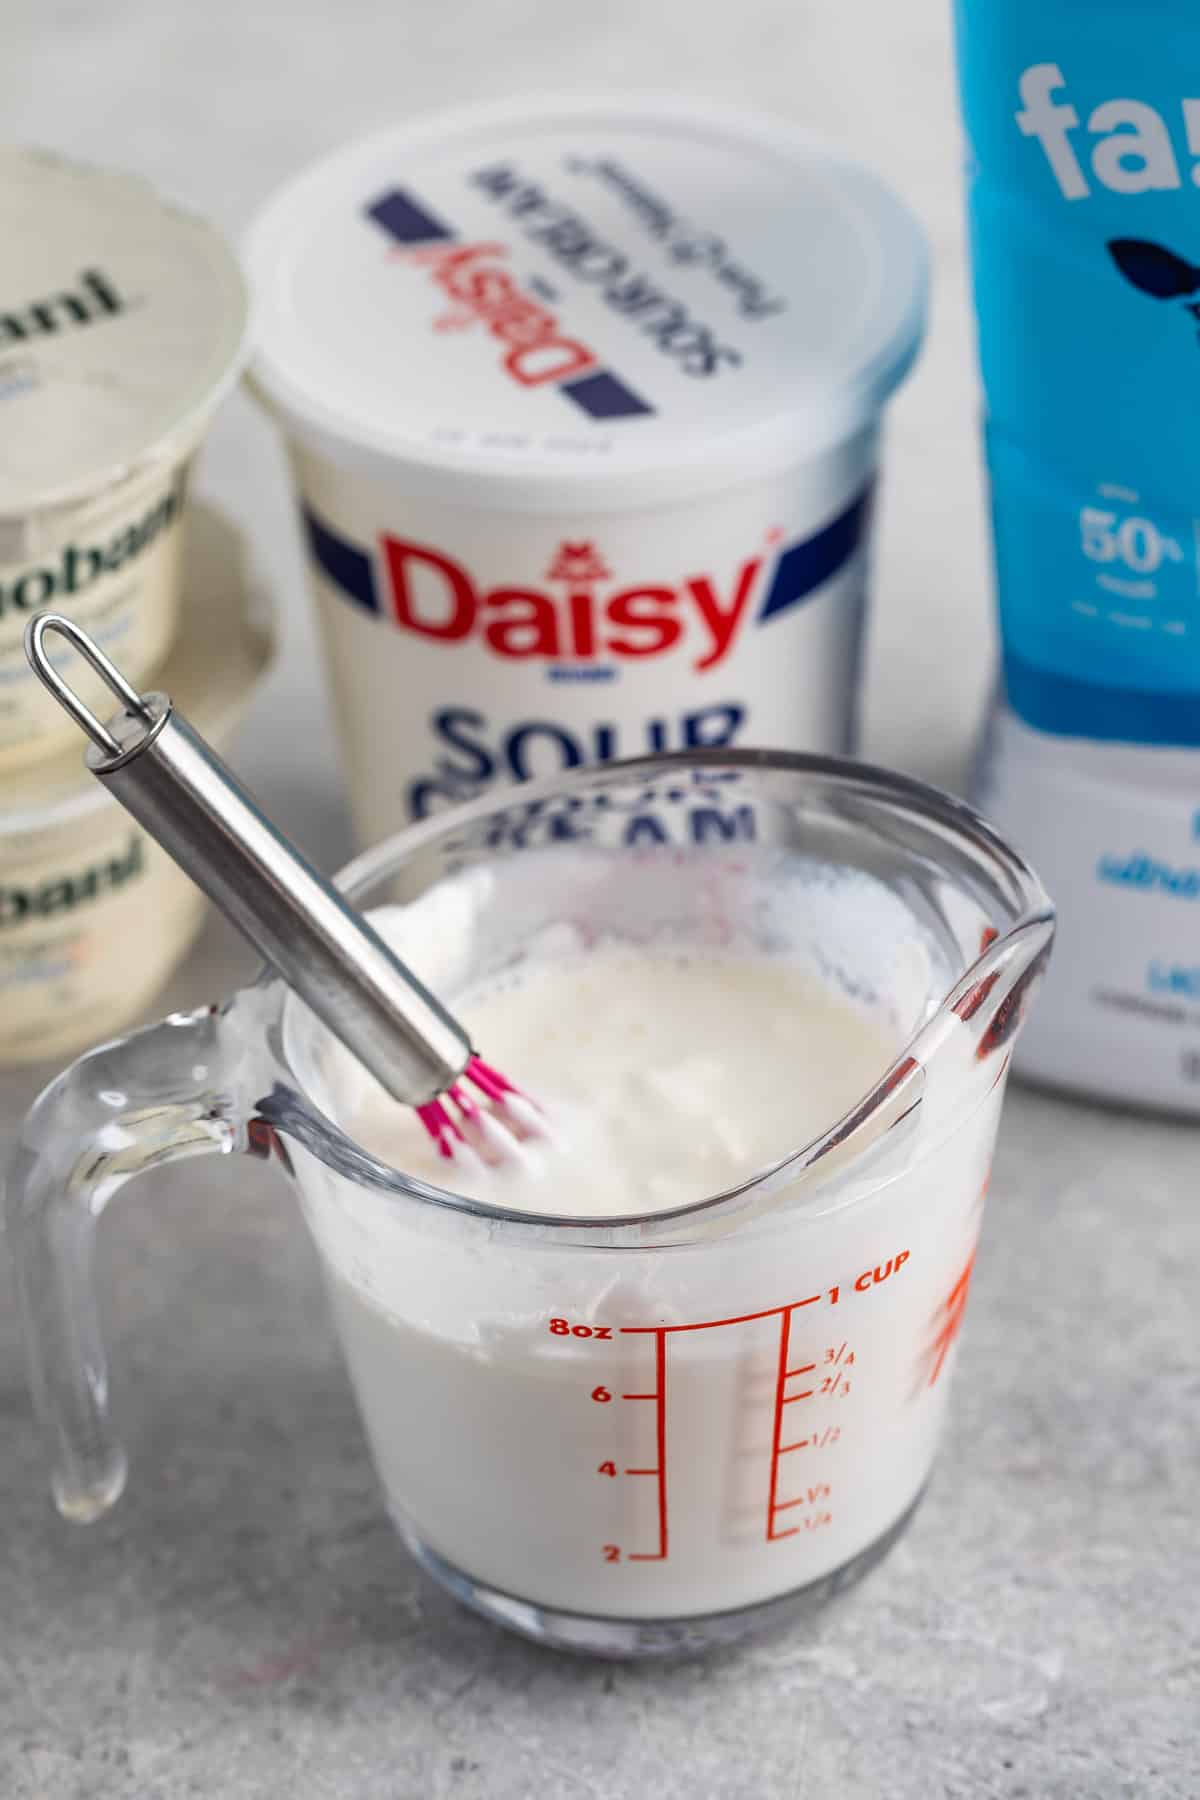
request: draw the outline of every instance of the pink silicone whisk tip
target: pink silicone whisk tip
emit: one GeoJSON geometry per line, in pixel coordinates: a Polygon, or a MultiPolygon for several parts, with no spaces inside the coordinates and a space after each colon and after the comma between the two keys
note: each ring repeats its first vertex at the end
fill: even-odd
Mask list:
{"type": "MultiPolygon", "coordinates": [[[[453,1160],[458,1146],[468,1142],[464,1126],[478,1128],[485,1119],[496,1120],[496,1112],[481,1108],[472,1096],[464,1090],[460,1081],[449,1088],[439,1098],[415,1108],[422,1124],[433,1140],[441,1157],[453,1160]]],[[[473,1084],[501,1115],[511,1099],[523,1102],[525,1109],[537,1107],[525,1094],[500,1071],[473,1053],[464,1070],[462,1079],[473,1084]]],[[[528,1122],[508,1119],[505,1123],[519,1125],[513,1136],[528,1135],[528,1122]]]]}

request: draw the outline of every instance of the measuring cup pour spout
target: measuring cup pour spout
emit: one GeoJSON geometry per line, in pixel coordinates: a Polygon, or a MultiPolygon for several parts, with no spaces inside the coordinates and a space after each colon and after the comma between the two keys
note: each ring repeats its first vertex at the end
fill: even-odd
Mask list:
{"type": "Polygon", "coordinates": [[[97,1220],[131,1176],[204,1151],[276,1162],[292,1179],[326,1273],[331,1305],[390,1512],[421,1564],[474,1608],[543,1641],[606,1654],[639,1655],[728,1641],[783,1609],[816,1604],[871,1567],[903,1530],[929,1478],[943,1425],[1009,1058],[1053,935],[1053,910],[1034,874],[971,810],[932,789],[865,766],[812,757],[724,750],[642,759],[522,787],[429,820],[359,859],[339,883],[350,904],[379,918],[438,991],[452,995],[519,965],[532,946],[669,943],[703,958],[743,943],[804,965],[886,1025],[898,1052],[875,1086],[814,1139],[737,1187],[672,1210],[580,1217],[565,1203],[542,1216],[472,1199],[389,1168],[348,1133],[325,1030],[270,972],[227,1003],[166,1020],[83,1057],[44,1093],[29,1115],[7,1180],[7,1211],[36,1400],[60,1511],[77,1522],[99,1518],[120,1495],[127,1467],[108,1415],[108,1375],[89,1270],[97,1220]],[[470,1444],[472,1480],[464,1483],[458,1443],[470,1444]]]}
{"type": "Polygon", "coordinates": [[[859,1122],[847,1141],[864,1150],[880,1141],[892,1122],[898,1122],[921,1107],[925,1136],[952,1129],[977,1090],[990,1093],[1008,1073],[1013,1048],[1048,961],[1054,934],[1053,908],[1044,900],[1002,935],[993,925],[981,929],[979,955],[950,988],[876,1090],[862,1105],[859,1122]]]}
{"type": "Polygon", "coordinates": [[[1014,1045],[1049,958],[1054,932],[1054,911],[1047,900],[1001,936],[993,925],[982,927],[978,957],[937,1002],[929,1001],[926,1017],[877,1083],[821,1135],[767,1172],[704,1207],[661,1216],[652,1227],[655,1242],[664,1243],[700,1233],[715,1237],[733,1231],[779,1206],[820,1205],[831,1187],[873,1185],[892,1179],[932,1152],[940,1136],[957,1129],[964,1108],[994,1090],[1000,1095],[1014,1045]]]}

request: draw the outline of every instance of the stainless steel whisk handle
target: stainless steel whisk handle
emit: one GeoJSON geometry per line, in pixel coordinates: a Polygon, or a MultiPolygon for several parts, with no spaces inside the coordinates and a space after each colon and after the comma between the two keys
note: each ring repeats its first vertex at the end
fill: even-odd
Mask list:
{"type": "Polygon", "coordinates": [[[434,1099],[462,1075],[472,1048],[458,1023],[340,894],[273,825],[217,754],[160,693],[139,694],[88,635],[66,617],[44,613],[29,622],[25,650],[34,672],[92,741],[85,759],[90,770],[238,928],[321,1020],[395,1098],[411,1107],[434,1099]],[[97,718],[51,664],[45,641],[52,632],[67,640],[102,678],[124,709],[106,723],[97,718]]]}

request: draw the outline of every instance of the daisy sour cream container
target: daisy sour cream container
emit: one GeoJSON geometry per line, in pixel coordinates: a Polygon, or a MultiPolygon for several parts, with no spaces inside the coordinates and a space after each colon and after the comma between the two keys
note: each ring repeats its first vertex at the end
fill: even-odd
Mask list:
{"type": "Polygon", "coordinates": [[[359,833],[367,841],[499,782],[652,750],[753,743],[836,752],[849,746],[863,615],[866,547],[883,404],[914,360],[925,312],[925,253],[916,223],[876,176],[782,124],[692,103],[570,100],[484,106],[382,133],[306,171],[265,208],[246,244],[260,315],[252,384],[286,432],[359,833]]]}
{"type": "MultiPolygon", "coordinates": [[[[137,686],[159,666],[175,635],[179,603],[181,523],[188,466],[219,400],[240,370],[247,327],[247,293],[235,257],[210,225],[169,205],[139,178],[76,164],[41,151],[0,149],[0,225],[4,246],[0,287],[0,772],[44,758],[72,741],[75,728],[34,677],[22,651],[23,628],[34,612],[53,607],[86,628],[137,686]]],[[[79,658],[63,659],[73,684],[89,704],[98,704],[103,686],[79,658]]]]}

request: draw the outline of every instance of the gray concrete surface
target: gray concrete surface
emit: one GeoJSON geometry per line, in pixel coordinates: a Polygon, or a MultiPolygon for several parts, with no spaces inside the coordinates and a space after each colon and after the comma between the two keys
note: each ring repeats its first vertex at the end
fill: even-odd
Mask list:
{"type": "Polygon", "coordinates": [[[587,1664],[528,1646],[459,1610],[410,1565],[383,1513],[303,1230],[285,1184],[258,1165],[194,1164],[127,1189],[104,1224],[103,1286],[112,1327],[117,1395],[134,1459],[129,1493],[105,1523],[81,1530],[52,1514],[28,1412],[11,1313],[0,1316],[0,1479],[7,1555],[0,1566],[0,1791],[7,1800],[277,1800],[531,1800],[549,1793],[577,1800],[1191,1800],[1200,1789],[1197,1483],[1195,1271],[1200,1254],[1195,1131],[1020,1091],[1011,1096],[956,1387],[949,1443],[922,1512],[889,1561],[816,1622],[749,1649],[670,1667],[587,1664]]]}
{"type": "MultiPolygon", "coordinates": [[[[0,1298],[0,1795],[5,1800],[543,1800],[1191,1800],[1200,1790],[1200,1685],[1196,1271],[1200,1263],[1197,1129],[1017,1090],[1008,1105],[944,1461],[914,1529],[881,1570],[813,1625],[739,1653],[668,1667],[596,1666],[537,1651],[464,1614],[416,1573],[385,1520],[303,1232],[286,1188],[259,1165],[193,1164],[127,1190],[104,1225],[101,1279],[134,1469],[129,1494],[109,1520],[85,1532],[58,1522],[47,1500],[10,1304],[0,1298]]],[[[803,118],[889,171],[928,224],[938,258],[934,338],[893,416],[867,695],[868,751],[921,773],[954,778],[979,711],[990,641],[947,24],[942,0],[720,4],[720,0],[611,0],[603,8],[525,0],[259,5],[18,0],[7,10],[3,66],[8,133],[144,171],[232,229],[299,163],[355,132],[421,107],[518,89],[644,86],[709,92],[803,118]]],[[[327,867],[345,858],[349,839],[279,456],[266,429],[240,398],[225,409],[200,484],[250,527],[285,614],[285,652],[238,754],[268,803],[327,867]]],[[[248,961],[216,923],[161,1003],[185,1005],[228,989],[248,961]]],[[[35,1071],[2,1083],[0,1133],[6,1134],[38,1084],[35,1071]]]]}

